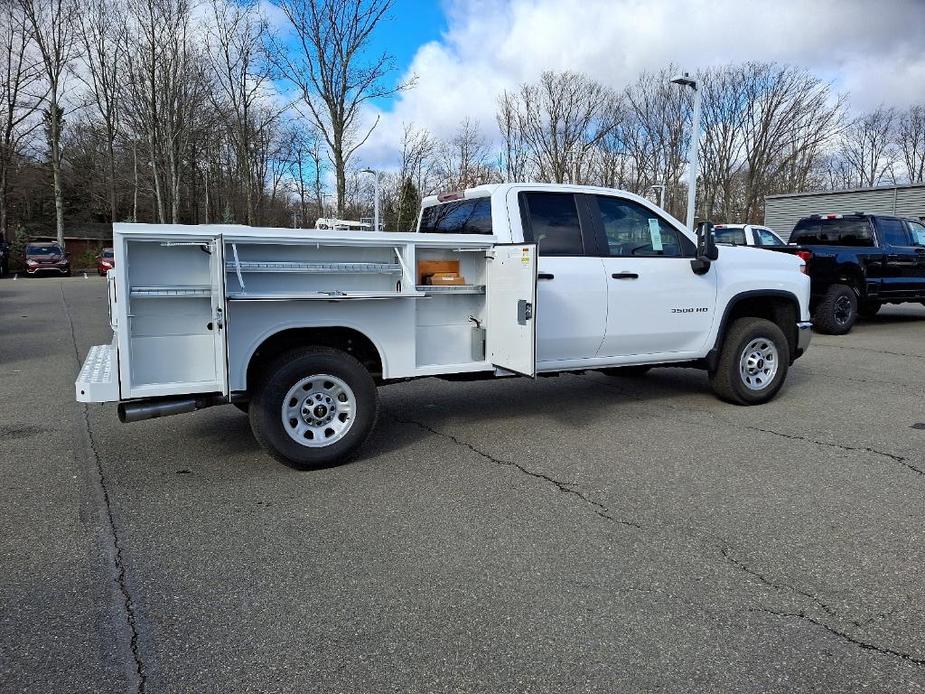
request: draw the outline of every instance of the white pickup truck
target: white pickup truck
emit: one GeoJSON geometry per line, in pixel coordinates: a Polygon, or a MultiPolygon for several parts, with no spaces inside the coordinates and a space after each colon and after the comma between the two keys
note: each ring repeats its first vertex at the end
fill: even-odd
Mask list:
{"type": "Polygon", "coordinates": [[[501,184],[425,199],[415,233],[273,229],[212,225],[201,226],[118,224],[114,227],[115,268],[108,275],[113,344],[92,347],[75,384],[79,402],[118,402],[120,420],[127,422],[230,403],[248,411],[255,438],[276,458],[309,468],[346,459],[362,445],[377,420],[377,384],[430,376],[474,378],[594,370],[633,376],[659,364],[707,369],[714,392],[727,401],[748,405],[766,402],[779,391],[791,363],[805,352],[810,339],[809,281],[800,258],[743,247],[717,248],[708,229],[692,234],[679,222],[641,197],[612,189],[550,184],[501,184]]]}

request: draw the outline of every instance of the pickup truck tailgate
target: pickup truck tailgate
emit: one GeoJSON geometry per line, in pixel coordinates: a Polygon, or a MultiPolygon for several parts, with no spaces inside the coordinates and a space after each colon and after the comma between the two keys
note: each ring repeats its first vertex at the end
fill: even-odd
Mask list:
{"type": "Polygon", "coordinates": [[[86,358],[75,383],[77,402],[108,402],[120,400],[117,361],[117,350],[115,345],[97,345],[90,348],[86,358]]]}

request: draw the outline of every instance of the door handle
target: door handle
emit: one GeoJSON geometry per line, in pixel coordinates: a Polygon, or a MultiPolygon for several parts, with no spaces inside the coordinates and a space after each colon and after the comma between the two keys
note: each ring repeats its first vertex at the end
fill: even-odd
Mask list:
{"type": "Polygon", "coordinates": [[[537,274],[537,278],[540,280],[551,280],[555,277],[553,273],[548,273],[542,272],[537,274]]]}
{"type": "Polygon", "coordinates": [[[630,272],[622,272],[618,273],[614,273],[610,276],[614,279],[636,279],[640,276],[636,273],[630,272]]]}

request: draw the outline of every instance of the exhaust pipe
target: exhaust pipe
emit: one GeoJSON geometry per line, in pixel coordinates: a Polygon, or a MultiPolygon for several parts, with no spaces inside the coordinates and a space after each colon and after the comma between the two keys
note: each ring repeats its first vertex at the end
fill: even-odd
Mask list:
{"type": "Polygon", "coordinates": [[[211,395],[206,397],[192,398],[187,397],[179,398],[161,398],[122,403],[118,405],[118,419],[123,423],[135,422],[149,419],[191,412],[227,402],[221,395],[211,395]]]}

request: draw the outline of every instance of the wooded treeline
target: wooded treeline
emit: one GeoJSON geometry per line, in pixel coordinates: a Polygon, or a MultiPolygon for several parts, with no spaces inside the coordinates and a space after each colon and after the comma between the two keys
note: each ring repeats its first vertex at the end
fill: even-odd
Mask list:
{"type": "MultiPolygon", "coordinates": [[[[317,216],[369,217],[372,209],[372,178],[362,173],[357,154],[377,124],[366,119],[368,102],[414,87],[396,81],[391,56],[372,54],[369,41],[391,8],[391,0],[274,0],[286,27],[276,31],[253,0],[0,0],[0,234],[11,241],[18,228],[32,235],[62,235],[67,224],[129,220],[188,223],[220,222],[280,226],[312,226],[317,216]]],[[[686,198],[685,172],[691,127],[692,91],[670,83],[677,67],[642,74],[620,91],[571,72],[549,72],[498,97],[496,123],[478,123],[463,117],[454,135],[442,141],[410,123],[404,128],[397,165],[381,177],[383,215],[387,229],[413,225],[421,195],[489,182],[520,180],[587,183],[622,188],[658,199],[655,189],[664,185],[665,207],[681,218],[686,198]]],[[[846,97],[803,68],[788,65],[751,63],[713,68],[698,75],[704,105],[698,216],[718,221],[758,221],[767,194],[919,181],[925,177],[925,106],[900,111],[886,106],[854,118],[846,97]]]]}

